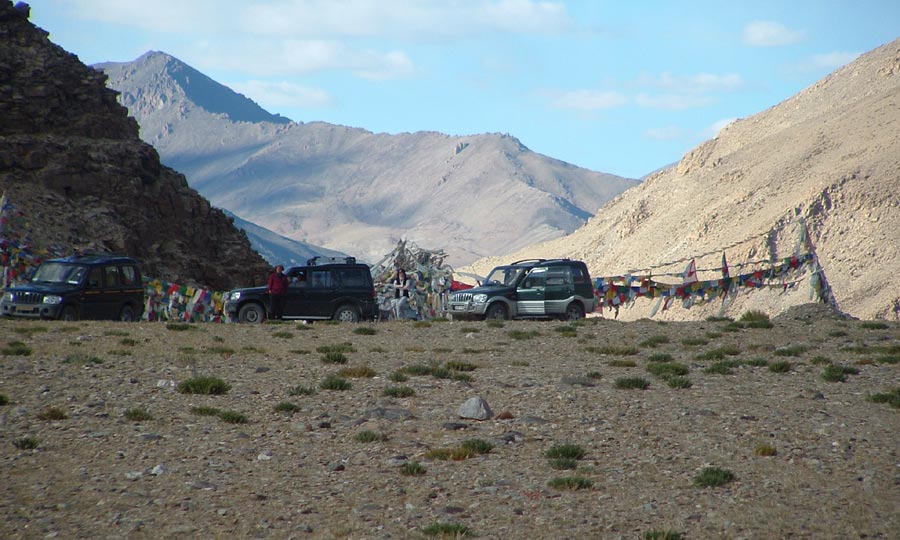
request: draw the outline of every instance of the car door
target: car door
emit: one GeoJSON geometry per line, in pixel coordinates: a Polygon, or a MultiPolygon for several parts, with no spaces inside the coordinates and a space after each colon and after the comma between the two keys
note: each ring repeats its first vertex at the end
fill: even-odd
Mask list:
{"type": "Polygon", "coordinates": [[[574,285],[570,267],[566,266],[556,266],[548,269],[545,286],[545,313],[548,315],[560,315],[565,313],[567,307],[574,297],[574,285]]]}
{"type": "Polygon", "coordinates": [[[294,268],[287,272],[289,282],[288,291],[285,299],[284,316],[288,318],[300,318],[312,316],[307,296],[307,290],[309,283],[307,278],[308,274],[306,270],[302,268],[294,268]]]}
{"type": "Polygon", "coordinates": [[[118,319],[120,311],[126,300],[122,283],[121,269],[117,264],[103,265],[103,281],[102,306],[100,316],[103,319],[118,319]]]}
{"type": "Polygon", "coordinates": [[[535,267],[522,279],[517,289],[517,314],[520,316],[545,316],[545,285],[548,268],[544,267],[535,267]]]}
{"type": "Polygon", "coordinates": [[[305,291],[306,301],[305,310],[309,311],[309,316],[319,318],[331,318],[334,308],[333,302],[337,291],[338,285],[335,273],[329,269],[317,268],[311,268],[309,271],[308,281],[309,283],[305,291]]]}
{"type": "Polygon", "coordinates": [[[84,290],[80,301],[81,307],[80,317],[84,319],[101,319],[108,308],[104,292],[104,278],[103,267],[99,266],[95,266],[90,268],[84,290]]]}

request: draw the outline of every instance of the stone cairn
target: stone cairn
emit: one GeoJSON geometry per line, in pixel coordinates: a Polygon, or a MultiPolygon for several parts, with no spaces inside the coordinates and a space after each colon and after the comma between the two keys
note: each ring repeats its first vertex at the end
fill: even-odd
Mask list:
{"type": "Polygon", "coordinates": [[[377,263],[370,268],[375,285],[381,320],[399,317],[404,318],[427,319],[444,315],[450,290],[453,282],[453,269],[444,263],[448,255],[442,250],[426,250],[407,240],[401,239],[393,251],[387,254],[377,263]],[[410,293],[409,308],[413,311],[405,316],[397,312],[393,303],[394,297],[392,282],[399,269],[404,269],[408,276],[410,293]]]}

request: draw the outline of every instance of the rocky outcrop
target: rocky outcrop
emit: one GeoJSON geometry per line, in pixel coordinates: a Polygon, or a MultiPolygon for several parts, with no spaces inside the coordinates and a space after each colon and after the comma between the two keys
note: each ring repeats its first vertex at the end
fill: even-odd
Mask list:
{"type": "Polygon", "coordinates": [[[234,227],[231,219],[188,186],[185,176],[161,164],[156,150],[139,139],[137,123],[117,101],[117,93],[105,87],[106,75],[82,64],[77,57],[48,41],[47,33],[29,23],[27,12],[4,0],[0,2],[0,187],[21,217],[16,233],[36,246],[60,246],[66,250],[121,252],[141,259],[146,274],[170,281],[192,283],[219,289],[262,282],[269,266],[251,247],[245,235],[234,227]]]}

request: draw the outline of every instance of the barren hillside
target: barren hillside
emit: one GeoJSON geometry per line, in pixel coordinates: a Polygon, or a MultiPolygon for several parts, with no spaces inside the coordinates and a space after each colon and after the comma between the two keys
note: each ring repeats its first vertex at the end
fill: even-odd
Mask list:
{"type": "Polygon", "coordinates": [[[637,182],[608,174],[590,171],[532,152],[512,136],[497,134],[454,136],[433,132],[386,134],[319,122],[286,124],[284,118],[268,115],[252,102],[167,54],[152,51],[131,62],[98,64],[110,77],[109,86],[121,92],[121,101],[140,123],[142,137],[159,151],[165,163],[185,172],[191,185],[217,205],[282,235],[376,261],[403,237],[448,252],[452,265],[471,261],[488,254],[503,253],[540,241],[559,237],[578,229],[605,202],[637,182]]]}
{"type": "MultiPolygon", "coordinates": [[[[732,123],[715,138],[690,151],[676,167],[660,172],[603,207],[591,221],[574,234],[499,258],[479,260],[473,268],[483,274],[491,265],[519,258],[567,256],[586,259],[594,276],[616,276],[632,270],[655,274],[683,272],[686,263],[662,264],[708,253],[697,260],[698,268],[719,268],[723,250],[732,264],[755,260],[778,260],[798,250],[798,233],[804,222],[841,310],[861,318],[897,318],[900,311],[900,283],[895,279],[900,269],[900,63],[900,39],[872,51],[786,101],[756,115],[732,123]]],[[[809,286],[800,286],[782,295],[781,290],[740,295],[731,312],[757,306],[773,314],[810,299],[809,286]]],[[[705,309],[672,309],[664,316],[672,318],[701,317],[719,308],[717,304],[705,309]]],[[[623,311],[619,317],[633,318],[647,315],[652,301],[639,299],[633,309],[623,311]]],[[[701,273],[700,279],[714,279],[718,273],[701,273]]]]}

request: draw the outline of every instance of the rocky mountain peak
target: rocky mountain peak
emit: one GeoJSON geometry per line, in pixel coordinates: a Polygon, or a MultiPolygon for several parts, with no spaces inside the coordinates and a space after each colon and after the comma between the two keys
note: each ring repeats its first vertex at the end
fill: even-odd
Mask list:
{"type": "Polygon", "coordinates": [[[221,114],[233,122],[267,122],[277,124],[291,123],[290,119],[266,111],[252,100],[215,81],[183,62],[163,52],[149,51],[130,63],[103,63],[93,66],[98,70],[114,74],[109,86],[116,88],[126,78],[140,86],[140,92],[133,93],[126,90],[122,91],[121,103],[130,109],[139,122],[150,112],[172,104],[184,107],[198,107],[212,114],[221,114]]]}
{"type": "Polygon", "coordinates": [[[31,250],[41,255],[68,254],[76,250],[124,253],[142,259],[146,274],[165,280],[203,285],[218,289],[262,281],[269,266],[251,247],[245,235],[233,227],[232,221],[187,185],[185,177],[160,163],[156,150],[138,138],[138,124],[116,100],[117,93],[105,87],[106,75],[81,63],[75,56],[48,41],[46,32],[29,23],[26,15],[6,0],[0,1],[0,186],[16,219],[2,228],[6,246],[14,246],[20,256],[31,250]]]}

